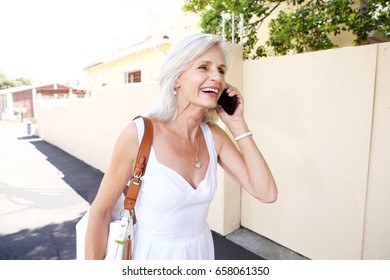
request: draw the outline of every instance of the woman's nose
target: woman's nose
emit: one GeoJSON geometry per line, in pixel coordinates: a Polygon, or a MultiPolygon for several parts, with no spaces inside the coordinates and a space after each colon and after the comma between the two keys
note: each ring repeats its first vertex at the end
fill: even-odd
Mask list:
{"type": "Polygon", "coordinates": [[[218,81],[222,81],[223,79],[223,78],[219,70],[217,69],[213,70],[212,70],[210,74],[210,78],[213,80],[218,81]]]}

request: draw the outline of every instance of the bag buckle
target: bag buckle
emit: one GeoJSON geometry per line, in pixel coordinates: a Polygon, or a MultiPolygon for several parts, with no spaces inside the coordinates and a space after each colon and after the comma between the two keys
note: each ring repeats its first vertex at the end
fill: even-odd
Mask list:
{"type": "Polygon", "coordinates": [[[140,186],[142,182],[142,180],[140,179],[142,176],[142,171],[139,175],[135,174],[131,177],[130,182],[130,184],[137,186],[140,186]]]}

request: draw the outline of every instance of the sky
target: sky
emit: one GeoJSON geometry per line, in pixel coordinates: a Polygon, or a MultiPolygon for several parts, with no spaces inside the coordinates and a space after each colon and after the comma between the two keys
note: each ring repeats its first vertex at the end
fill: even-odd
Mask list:
{"type": "Polygon", "coordinates": [[[25,77],[46,83],[56,82],[61,83],[68,81],[75,86],[78,80],[81,87],[85,82],[85,74],[84,69],[90,64],[125,46],[141,41],[145,38],[145,14],[153,7],[161,12],[165,18],[165,22],[169,22],[180,11],[184,0],[30,0],[0,0],[0,72],[11,78],[25,77]]]}

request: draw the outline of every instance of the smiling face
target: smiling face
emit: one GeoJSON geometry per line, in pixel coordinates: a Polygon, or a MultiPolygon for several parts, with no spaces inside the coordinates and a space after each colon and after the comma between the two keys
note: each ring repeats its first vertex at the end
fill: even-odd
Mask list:
{"type": "Polygon", "coordinates": [[[199,57],[180,75],[176,81],[175,88],[179,104],[186,107],[190,105],[196,106],[202,109],[206,109],[215,108],[217,105],[217,101],[219,96],[226,86],[225,77],[225,73],[226,69],[224,56],[220,49],[216,44],[207,50],[204,54],[199,57]]]}

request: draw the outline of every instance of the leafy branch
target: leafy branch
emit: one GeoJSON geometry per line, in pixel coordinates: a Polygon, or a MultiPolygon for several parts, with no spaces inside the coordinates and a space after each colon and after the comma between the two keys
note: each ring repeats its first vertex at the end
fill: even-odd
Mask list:
{"type": "MultiPolygon", "coordinates": [[[[390,38],[390,0],[266,0],[186,0],[183,10],[200,14],[201,18],[200,26],[204,32],[222,35],[221,18],[222,11],[234,15],[244,14],[243,47],[243,54],[245,59],[254,59],[262,56],[273,55],[283,55],[292,50],[298,53],[327,49],[336,47],[332,41],[330,36],[338,36],[343,31],[347,31],[354,35],[356,44],[366,44],[370,31],[375,30],[381,33],[385,37],[390,38]],[[281,10],[274,19],[270,20],[268,41],[264,45],[260,45],[258,39],[258,31],[265,20],[279,8],[283,4],[288,5],[291,10],[281,10]]],[[[229,40],[232,36],[232,17],[225,20],[225,39],[229,40]]],[[[239,42],[239,30],[235,27],[234,32],[235,43],[239,42]]]]}

